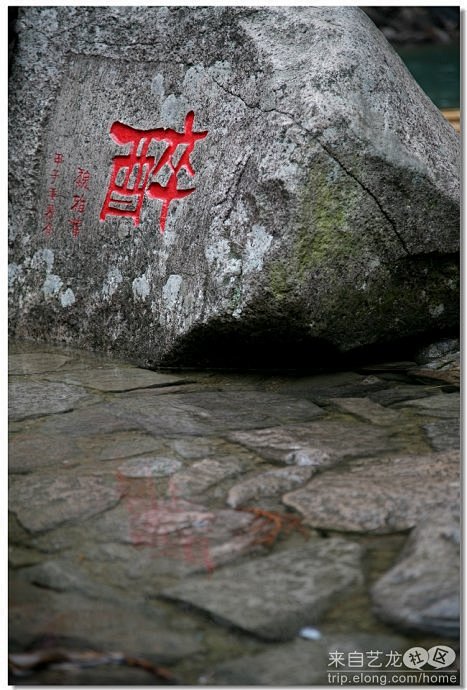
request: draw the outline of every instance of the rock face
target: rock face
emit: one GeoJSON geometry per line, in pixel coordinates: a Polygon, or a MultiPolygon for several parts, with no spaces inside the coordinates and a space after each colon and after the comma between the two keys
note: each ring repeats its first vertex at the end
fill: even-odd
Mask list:
{"type": "Polygon", "coordinates": [[[408,630],[422,630],[429,633],[456,637],[459,631],[460,609],[460,522],[459,511],[454,505],[446,509],[435,511],[425,523],[417,527],[412,533],[398,563],[373,586],[372,595],[376,613],[386,621],[408,630]]]}
{"type": "Polygon", "coordinates": [[[15,334],[116,351],[150,364],[261,362],[308,353],[313,346],[344,350],[430,330],[452,328],[457,322],[457,264],[459,211],[458,138],[365,14],[356,8],[39,7],[19,9],[18,42],[12,68],[10,125],[11,257],[9,266],[11,331],[15,334]]]}

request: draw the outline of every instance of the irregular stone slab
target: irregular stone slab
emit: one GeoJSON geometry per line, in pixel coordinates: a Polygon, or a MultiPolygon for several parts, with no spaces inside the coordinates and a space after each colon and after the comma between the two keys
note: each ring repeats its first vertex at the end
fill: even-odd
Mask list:
{"type": "Polygon", "coordinates": [[[369,393],[368,397],[375,402],[384,406],[390,406],[396,403],[419,398],[423,398],[433,394],[439,393],[439,388],[436,386],[406,385],[397,385],[386,388],[385,389],[369,393]]]}
{"type": "Polygon", "coordinates": [[[131,431],[115,431],[112,433],[104,433],[100,434],[84,435],[76,440],[76,442],[85,457],[94,460],[107,460],[116,459],[140,455],[151,452],[162,452],[167,451],[167,445],[145,432],[131,431]]]}
{"type": "MultiPolygon", "coordinates": [[[[425,520],[412,532],[398,562],[372,587],[372,597],[376,614],[389,623],[410,631],[419,630],[435,635],[458,637],[460,632],[460,518],[458,505],[433,512],[427,512],[425,520]]],[[[450,501],[446,500],[445,505],[450,506],[450,501]]]]}
{"type": "Polygon", "coordinates": [[[340,397],[361,397],[388,387],[388,383],[374,376],[365,376],[354,372],[337,372],[307,376],[297,376],[279,379],[274,383],[276,390],[310,400],[319,405],[329,402],[329,398],[340,397]]]}
{"type": "Polygon", "coordinates": [[[101,477],[64,475],[60,476],[48,475],[36,476],[35,474],[16,479],[12,484],[9,494],[10,509],[26,529],[34,533],[51,529],[66,522],[82,520],[101,512],[117,504],[121,495],[121,490],[116,482],[108,481],[101,477]]]}
{"type": "Polygon", "coordinates": [[[168,476],[173,474],[182,468],[182,463],[172,458],[150,457],[137,457],[122,463],[118,468],[118,472],[125,477],[132,478],[143,478],[168,476]]]}
{"type": "Polygon", "coordinates": [[[433,449],[437,451],[450,450],[455,450],[460,448],[460,419],[446,419],[439,422],[434,422],[427,424],[422,427],[426,434],[433,449]]]}
{"type": "Polygon", "coordinates": [[[436,382],[441,382],[448,385],[444,386],[445,390],[459,389],[461,376],[460,363],[458,362],[451,367],[444,369],[427,369],[421,368],[412,370],[408,373],[415,377],[425,381],[436,382]]]}
{"type": "Polygon", "coordinates": [[[173,629],[164,613],[153,604],[119,604],[90,600],[78,593],[58,593],[31,585],[25,582],[16,581],[11,584],[11,592],[9,632],[11,643],[24,649],[40,637],[57,637],[64,646],[93,648],[107,650],[123,651],[129,655],[146,657],[160,663],[172,662],[203,650],[197,633],[185,633],[173,629]]]}
{"type": "MultiPolygon", "coordinates": [[[[48,426],[48,432],[39,424],[36,428],[16,433],[11,436],[9,444],[9,470],[13,473],[22,473],[53,465],[71,466],[87,461],[101,461],[136,456],[150,452],[167,452],[170,448],[160,441],[143,432],[131,431],[116,431],[112,433],[92,434],[92,429],[87,429],[91,432],[89,436],[84,429],[82,435],[66,433],[53,433],[48,426]]],[[[77,427],[81,428],[79,420],[77,427]]]]}
{"type": "Polygon", "coordinates": [[[314,467],[290,467],[264,472],[234,485],[229,491],[227,499],[227,504],[234,508],[265,496],[274,496],[283,493],[299,486],[308,481],[316,470],[314,467]]]}
{"type": "Polygon", "coordinates": [[[269,640],[290,640],[303,625],[316,623],[330,604],[351,587],[362,582],[360,563],[361,548],[356,544],[337,538],[323,540],[312,540],[304,547],[279,553],[236,566],[228,566],[208,577],[191,578],[174,587],[164,591],[164,596],[191,604],[209,613],[221,622],[236,626],[269,640]]]}
{"type": "Polygon", "coordinates": [[[329,634],[316,641],[304,641],[299,639],[289,643],[274,646],[273,649],[251,656],[245,656],[217,665],[209,676],[209,684],[243,686],[256,685],[273,686],[325,686],[329,684],[328,674],[336,671],[335,666],[329,666],[330,653],[343,652],[345,660],[348,653],[359,652],[363,653],[363,664],[360,670],[369,668],[366,653],[370,650],[380,650],[383,665],[387,660],[384,655],[393,651],[404,651],[408,643],[401,637],[394,635],[356,633],[351,635],[337,634],[329,634]]]}
{"type": "Polygon", "coordinates": [[[110,434],[117,432],[132,431],[141,431],[141,426],[133,419],[121,413],[117,415],[109,403],[101,403],[77,410],[64,415],[41,421],[39,428],[42,434],[65,434],[78,439],[85,437],[110,434]]]}
{"type": "Polygon", "coordinates": [[[205,391],[207,392],[166,395],[162,398],[155,395],[153,399],[146,395],[124,398],[109,404],[108,409],[114,414],[133,421],[154,435],[176,436],[193,435],[218,435],[228,429],[257,428],[283,423],[307,421],[324,414],[323,410],[311,402],[279,394],[259,392],[223,392],[205,391]]]}
{"type": "Polygon", "coordinates": [[[289,359],[309,363],[315,352],[332,357],[336,351],[458,325],[459,137],[417,84],[382,35],[358,7],[307,7],[236,8],[94,7],[21,8],[17,25],[18,37],[12,66],[10,103],[11,249],[9,269],[11,330],[16,336],[27,335],[120,352],[142,361],[177,365],[217,363],[282,364],[289,359]],[[125,177],[122,165],[131,170],[137,160],[141,188],[125,177]],[[147,149],[137,150],[144,133],[150,131],[147,149]],[[172,141],[164,156],[161,142],[163,135],[172,141]],[[187,146],[184,156],[176,151],[178,141],[187,146]],[[58,195],[50,200],[51,180],[58,195]],[[210,36],[208,41],[190,39],[194,36],[210,36]]]}
{"type": "Polygon", "coordinates": [[[415,377],[427,380],[441,381],[454,386],[459,386],[460,382],[460,350],[430,362],[418,368],[409,370],[409,374],[415,377]]]}
{"type": "Polygon", "coordinates": [[[418,413],[423,415],[444,418],[459,418],[460,414],[460,393],[451,393],[449,394],[441,394],[411,401],[407,401],[396,407],[409,407],[418,413]]]}
{"type": "Polygon", "coordinates": [[[116,479],[125,498],[117,508],[98,517],[93,523],[92,532],[96,541],[103,543],[115,542],[136,547],[133,551],[124,552],[120,559],[125,560],[124,567],[132,579],[137,576],[141,581],[147,578],[148,558],[150,565],[149,591],[154,592],[154,579],[156,575],[176,573],[180,575],[196,572],[208,572],[247,553],[263,550],[259,543],[262,536],[267,534],[271,527],[267,520],[257,520],[251,513],[225,509],[209,509],[204,505],[176,497],[167,498],[158,496],[157,483],[148,481],[134,490],[131,481],[121,476],[116,479]],[[146,552],[146,556],[140,558],[137,549],[146,552]]]}
{"type": "Polygon", "coordinates": [[[363,398],[348,397],[344,398],[332,398],[332,406],[344,411],[373,424],[380,425],[386,425],[395,424],[400,418],[400,414],[393,410],[387,410],[381,405],[368,398],[363,398]]]}
{"type": "Polygon", "coordinates": [[[395,435],[383,427],[343,420],[323,420],[316,422],[312,422],[305,426],[296,425],[275,427],[250,431],[238,431],[228,434],[229,438],[257,452],[264,458],[290,464],[317,466],[329,466],[344,458],[367,456],[399,449],[401,444],[395,435]]]}
{"type": "Polygon", "coordinates": [[[93,581],[85,569],[84,554],[80,558],[77,554],[73,557],[67,556],[46,559],[42,554],[42,562],[22,568],[20,575],[29,582],[40,587],[59,592],[66,591],[79,592],[92,599],[116,599],[115,593],[105,583],[93,581]]]}
{"type": "Polygon", "coordinates": [[[239,474],[242,470],[241,464],[234,459],[218,461],[220,460],[206,459],[199,462],[194,462],[190,469],[183,472],[179,472],[172,477],[169,483],[169,491],[172,496],[186,496],[201,493],[210,487],[228,478],[239,474]]]}
{"type": "Polygon", "coordinates": [[[62,373],[46,377],[50,380],[62,381],[66,383],[88,387],[102,391],[109,391],[116,392],[132,390],[140,388],[164,387],[184,383],[185,380],[179,377],[129,366],[116,366],[111,368],[107,367],[103,368],[98,368],[62,373]]]}
{"type": "Polygon", "coordinates": [[[60,369],[66,363],[71,361],[71,358],[63,355],[53,354],[46,352],[40,352],[38,353],[26,353],[10,354],[8,358],[8,371],[10,375],[23,375],[48,372],[60,369]]]}
{"type": "Polygon", "coordinates": [[[303,488],[283,496],[283,502],[299,511],[304,517],[305,522],[314,527],[343,531],[369,532],[382,534],[408,529],[426,520],[433,510],[450,502],[457,503],[459,499],[459,468],[460,460],[459,453],[454,451],[420,456],[410,455],[356,460],[346,466],[328,470],[324,473],[316,476],[303,488]]]}
{"type": "Polygon", "coordinates": [[[25,431],[12,435],[9,442],[8,460],[10,473],[25,473],[52,465],[72,465],[78,463],[82,455],[75,440],[65,435],[55,436],[46,436],[40,433],[32,431],[25,431]]]}
{"type": "Polygon", "coordinates": [[[14,381],[9,384],[9,419],[13,421],[73,410],[77,403],[93,399],[86,390],[80,387],[57,383],[26,381],[14,381]]]}

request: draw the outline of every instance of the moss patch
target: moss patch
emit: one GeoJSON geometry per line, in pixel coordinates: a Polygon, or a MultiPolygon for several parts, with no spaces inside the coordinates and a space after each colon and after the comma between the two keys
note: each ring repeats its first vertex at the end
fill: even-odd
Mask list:
{"type": "Polygon", "coordinates": [[[335,268],[364,253],[368,238],[363,237],[361,232],[356,232],[355,223],[356,209],[361,202],[362,193],[358,186],[331,161],[322,159],[312,171],[304,190],[297,227],[291,238],[291,244],[288,253],[272,262],[269,269],[269,284],[271,293],[276,300],[282,301],[289,292],[300,287],[309,275],[326,267],[335,268]]]}

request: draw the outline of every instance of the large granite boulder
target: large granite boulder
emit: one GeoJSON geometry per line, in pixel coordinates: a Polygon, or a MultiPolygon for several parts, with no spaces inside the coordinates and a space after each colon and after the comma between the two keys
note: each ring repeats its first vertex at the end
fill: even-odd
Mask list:
{"type": "Polygon", "coordinates": [[[318,351],[342,351],[455,326],[458,318],[459,172],[457,135],[418,86],[380,32],[360,9],[348,7],[195,7],[30,7],[19,9],[16,46],[10,83],[10,224],[12,247],[9,267],[11,331],[15,336],[62,341],[82,347],[114,350],[148,364],[260,363],[294,361],[318,351]]]}

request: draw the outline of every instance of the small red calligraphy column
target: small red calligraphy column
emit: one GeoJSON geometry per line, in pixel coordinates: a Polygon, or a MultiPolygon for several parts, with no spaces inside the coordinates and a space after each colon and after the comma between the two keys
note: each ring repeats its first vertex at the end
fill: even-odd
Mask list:
{"type": "Polygon", "coordinates": [[[193,132],[194,112],[186,114],[183,133],[167,128],[144,130],[137,129],[117,121],[113,123],[110,129],[110,135],[117,144],[131,146],[127,154],[114,156],[110,181],[99,219],[103,221],[110,215],[132,218],[134,226],[139,226],[142,205],[145,196],[162,201],[160,216],[160,232],[164,233],[169,207],[172,201],[186,197],[195,191],[194,187],[186,189],[178,187],[178,174],[183,170],[192,179],[195,175],[190,158],[197,142],[207,137],[208,131],[193,132]],[[148,154],[150,145],[154,141],[165,143],[165,148],[158,158],[148,154]],[[164,167],[168,177],[165,186],[154,180],[164,167]]]}
{"type": "Polygon", "coordinates": [[[83,219],[83,215],[85,211],[87,202],[85,192],[89,190],[90,172],[84,168],[78,167],[76,177],[74,182],[75,192],[73,195],[73,200],[69,210],[74,212],[73,217],[69,218],[69,222],[72,227],[72,235],[75,239],[80,235],[83,219]]]}
{"type": "Polygon", "coordinates": [[[54,159],[55,167],[51,173],[50,178],[51,185],[48,190],[47,209],[46,207],[45,218],[46,223],[43,229],[44,236],[50,236],[53,232],[53,220],[56,208],[55,203],[57,196],[56,182],[59,177],[59,166],[65,161],[61,152],[55,152],[54,159]]]}

